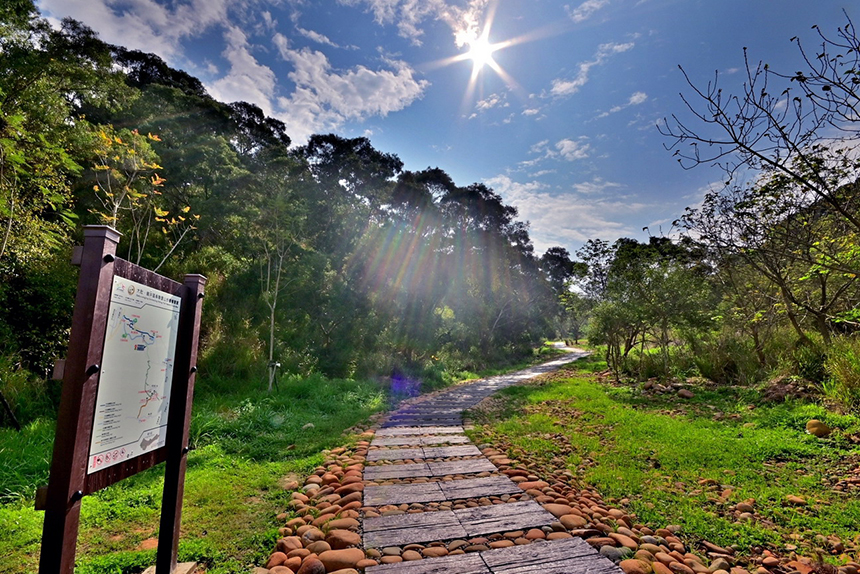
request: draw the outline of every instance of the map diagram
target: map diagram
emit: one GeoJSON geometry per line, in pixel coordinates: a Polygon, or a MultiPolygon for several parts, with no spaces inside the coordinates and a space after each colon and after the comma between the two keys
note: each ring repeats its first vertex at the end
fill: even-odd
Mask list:
{"type": "Polygon", "coordinates": [[[96,410],[89,452],[87,473],[93,473],[164,446],[181,300],[176,296],[115,275],[113,282],[96,403],[96,410]]]}

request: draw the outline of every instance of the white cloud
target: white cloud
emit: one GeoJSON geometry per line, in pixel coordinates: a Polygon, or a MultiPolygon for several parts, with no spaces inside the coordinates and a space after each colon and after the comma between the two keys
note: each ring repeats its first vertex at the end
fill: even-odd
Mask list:
{"type": "Polygon", "coordinates": [[[613,189],[621,188],[623,186],[619,183],[607,181],[599,177],[595,177],[592,181],[573,184],[572,188],[580,194],[588,195],[601,194],[613,189]]]}
{"type": "Polygon", "coordinates": [[[531,116],[539,114],[541,110],[538,108],[528,108],[528,109],[523,110],[522,115],[528,116],[531,116]]]}
{"type": "Polygon", "coordinates": [[[593,59],[579,64],[579,69],[575,78],[571,80],[565,80],[558,78],[553,80],[550,92],[553,96],[559,97],[572,95],[576,93],[588,82],[590,70],[595,66],[601,65],[612,55],[628,51],[636,45],[632,42],[622,44],[616,43],[608,43],[600,45],[593,59]]]}
{"type": "Polygon", "coordinates": [[[245,1],[215,0],[189,0],[162,4],[152,0],[128,0],[124,2],[116,2],[112,0],[38,0],[37,4],[43,14],[57,18],[70,17],[81,21],[96,30],[104,41],[134,49],[155,53],[165,59],[178,59],[182,57],[181,40],[188,37],[195,37],[217,25],[229,25],[228,7],[241,7],[245,1]]]}
{"type": "Polygon", "coordinates": [[[334,47],[339,47],[339,45],[334,42],[326,36],[320,33],[297,26],[296,29],[301,35],[311,40],[320,44],[328,45],[334,47]]]}
{"type": "Polygon", "coordinates": [[[464,8],[449,3],[444,0],[338,0],[341,4],[351,6],[363,6],[374,15],[375,21],[381,25],[395,25],[400,36],[408,39],[415,45],[421,45],[421,38],[424,33],[421,25],[427,20],[440,20],[449,24],[454,32],[459,46],[467,35],[477,30],[489,0],[470,0],[464,8]]]}
{"type": "Polygon", "coordinates": [[[281,57],[286,60],[289,58],[289,49],[290,43],[287,37],[280,33],[275,33],[272,39],[273,44],[276,46],[281,57]]]}
{"type": "Polygon", "coordinates": [[[569,15],[574,22],[579,23],[589,18],[597,11],[609,4],[609,0],[587,0],[573,9],[567,8],[569,15]]]}
{"type": "Polygon", "coordinates": [[[224,102],[247,101],[258,105],[266,115],[273,115],[272,99],[275,94],[276,80],[274,72],[268,67],[259,63],[251,53],[251,47],[246,36],[243,31],[236,27],[232,27],[224,34],[227,45],[222,54],[230,63],[230,69],[227,75],[213,82],[207,87],[213,97],[224,102]]]}
{"type": "Polygon", "coordinates": [[[633,93],[625,104],[614,106],[609,110],[598,115],[597,118],[601,118],[609,116],[611,114],[616,113],[632,106],[640,105],[648,100],[648,94],[638,91],[633,93]]]}
{"type": "Polygon", "coordinates": [[[295,67],[287,76],[296,85],[289,97],[278,97],[279,118],[287,124],[288,131],[295,141],[302,141],[314,132],[336,128],[348,120],[360,120],[372,116],[385,116],[389,113],[403,109],[422,96],[429,82],[414,78],[412,68],[402,61],[387,60],[390,69],[372,70],[364,66],[357,66],[344,71],[334,69],[325,55],[318,51],[305,48],[299,50],[288,50],[283,54],[295,67]]]}
{"type": "Polygon", "coordinates": [[[631,95],[628,101],[628,106],[639,105],[643,103],[648,99],[648,96],[645,92],[638,91],[631,95]]]}
{"type": "Polygon", "coordinates": [[[641,212],[648,206],[641,203],[595,197],[582,197],[574,193],[551,193],[547,186],[535,181],[518,183],[505,174],[484,181],[509,203],[517,207],[520,219],[531,222],[530,233],[537,252],[541,253],[553,245],[574,246],[593,238],[612,240],[622,236],[629,236],[639,232],[622,221],[625,216],[641,212]]]}
{"type": "Polygon", "coordinates": [[[565,138],[551,145],[549,140],[543,140],[532,145],[529,150],[529,155],[538,155],[538,157],[528,160],[520,161],[518,165],[523,168],[531,168],[541,163],[546,160],[555,159],[561,159],[569,161],[575,161],[585,159],[589,157],[592,150],[591,144],[587,143],[589,137],[583,136],[576,139],[565,138]]]}
{"type": "MultiPolygon", "coordinates": [[[[324,53],[307,48],[297,50],[285,35],[276,31],[277,23],[271,12],[249,10],[252,0],[174,0],[168,3],[157,0],[39,0],[39,7],[48,17],[59,18],[70,16],[89,24],[105,41],[157,54],[174,66],[185,66],[193,73],[203,73],[207,89],[214,98],[227,102],[245,101],[258,105],[266,114],[283,120],[294,143],[300,143],[315,131],[336,129],[349,120],[360,120],[401,110],[422,96],[430,82],[415,77],[414,70],[403,61],[385,58],[376,70],[360,65],[347,69],[334,69],[324,53]],[[199,65],[184,60],[183,41],[214,32],[223,33],[224,47],[221,53],[227,66],[206,61],[199,65]],[[265,64],[255,56],[274,50],[293,70],[287,73],[265,64]],[[262,45],[255,41],[260,36],[270,37],[270,45],[262,45]],[[295,86],[278,80],[283,73],[295,86]]],[[[384,19],[387,4],[405,26],[431,16],[435,18],[463,16],[469,9],[449,11],[443,0],[343,0],[350,4],[366,3],[384,19]]],[[[322,34],[298,26],[300,13],[294,10],[290,17],[298,33],[314,42],[334,47],[336,43],[322,34]]],[[[486,4],[486,0],[472,0],[469,6],[478,9],[486,4]]]]}
{"type": "Polygon", "coordinates": [[[483,112],[496,107],[500,107],[504,108],[510,105],[506,100],[506,96],[503,94],[494,93],[486,98],[477,102],[475,107],[478,112],[483,112]]]}
{"type": "Polygon", "coordinates": [[[545,139],[532,145],[529,150],[529,153],[533,154],[536,153],[542,153],[548,150],[549,140],[545,139]]]}
{"type": "Polygon", "coordinates": [[[592,149],[590,144],[586,143],[587,138],[583,136],[577,140],[563,139],[556,143],[555,146],[561,157],[568,161],[574,161],[589,158],[589,153],[592,149]]]}

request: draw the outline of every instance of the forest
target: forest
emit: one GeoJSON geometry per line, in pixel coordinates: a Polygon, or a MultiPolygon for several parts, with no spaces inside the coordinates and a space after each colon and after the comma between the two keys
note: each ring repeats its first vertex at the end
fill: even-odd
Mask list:
{"type": "Polygon", "coordinates": [[[123,233],[118,255],[174,278],[193,271],[209,277],[202,338],[201,384],[215,389],[262,388],[271,391],[279,378],[317,373],[330,377],[405,376],[439,385],[444,373],[485,368],[502,360],[520,360],[546,335],[561,330],[559,295],[573,266],[566,251],[558,247],[541,257],[534,253],[527,224],[517,220],[517,210],[484,184],[457,185],[440,167],[408,172],[397,155],[375,149],[367,139],[314,134],[305,145],[293,146],[283,124],[247,102],[221,103],[211,98],[198,79],[167,66],[159,57],[102,43],[85,24],[69,20],[54,30],[28,0],[5,3],[0,16],[0,215],[3,221],[0,248],[0,375],[4,392],[23,421],[52,412],[56,383],[45,381],[67,341],[77,274],[68,262],[73,244],[80,243],[82,225],[107,224],[123,233]]]}
{"type": "MultiPolygon", "coordinates": [[[[796,40],[797,71],[774,70],[747,57],[742,89],[724,92],[718,75],[704,86],[689,79],[676,113],[655,126],[683,169],[713,169],[721,178],[663,234],[619,239],[592,238],[573,254],[560,245],[538,254],[516,208],[484,183],[457,183],[439,166],[411,172],[394,152],[377,150],[368,139],[317,133],[298,146],[283,124],[249,102],[216,102],[200,80],[152,55],[104,43],[85,23],[65,19],[59,27],[42,18],[32,0],[0,2],[0,393],[0,533],[0,571],[27,572],[36,568],[42,517],[31,506],[37,488],[47,482],[61,382],[50,377],[68,342],[78,271],[69,261],[86,225],[109,225],[122,233],[118,256],[174,279],[196,272],[207,276],[180,557],[204,563],[211,572],[243,572],[265,561],[280,534],[271,517],[283,513],[296,478],[314,472],[331,451],[404,396],[534,362],[553,352],[544,342],[559,338],[593,352],[584,369],[561,386],[513,388],[505,400],[534,400],[527,417],[501,409],[497,429],[483,428],[488,440],[513,441],[525,459],[554,456],[587,479],[657,524],[679,507],[693,536],[756,548],[777,544],[770,526],[709,515],[687,492],[708,477],[737,472],[760,485],[745,492],[784,519],[779,528],[813,541],[839,519],[840,537],[856,531],[857,505],[806,516],[803,530],[780,501],[803,477],[821,486],[812,466],[838,470],[837,453],[855,457],[860,396],[860,184],[860,40],[851,22],[834,32],[821,32],[814,50],[796,40]],[[657,505],[636,496],[646,470],[667,481],[675,471],[659,459],[658,437],[685,473],[676,499],[657,505]],[[591,429],[578,446],[545,439],[547,422],[591,429]],[[617,438],[625,433],[623,423],[637,428],[627,452],[594,437],[599,430],[617,438]],[[786,493],[774,494],[770,467],[756,467],[762,457],[785,467],[786,493]],[[810,418],[825,419],[844,429],[813,436],[801,433],[810,418]]],[[[79,572],[137,572],[153,561],[161,483],[150,471],[87,498],[83,515],[79,572]]]]}
{"type": "Polygon", "coordinates": [[[854,335],[860,321],[858,159],[853,138],[857,129],[858,39],[850,22],[832,39],[821,32],[821,51],[813,56],[797,45],[803,71],[785,74],[748,62],[744,92],[724,95],[716,80],[704,88],[690,83],[685,116],[674,116],[658,126],[683,167],[710,165],[724,170],[726,182],[677,220],[672,237],[588,241],[574,256],[561,246],[537,255],[516,209],[483,183],[459,185],[440,167],[409,172],[396,154],[375,149],[368,139],[314,134],[304,145],[293,146],[284,124],[248,102],[215,102],[198,79],[170,67],[157,56],[106,44],[81,22],[67,20],[53,29],[29,0],[6,3],[0,14],[0,228],[0,387],[23,421],[52,413],[58,388],[48,375],[67,342],[76,275],[68,260],[85,224],[107,224],[121,231],[120,256],[172,277],[196,271],[210,277],[202,341],[201,384],[217,392],[240,388],[273,389],[279,377],[318,375],[330,377],[403,376],[434,387],[455,375],[525,358],[546,337],[586,338],[603,351],[614,377],[636,380],[700,377],[730,386],[793,376],[819,386],[842,409],[856,408],[860,383],[860,348],[854,335]]]}

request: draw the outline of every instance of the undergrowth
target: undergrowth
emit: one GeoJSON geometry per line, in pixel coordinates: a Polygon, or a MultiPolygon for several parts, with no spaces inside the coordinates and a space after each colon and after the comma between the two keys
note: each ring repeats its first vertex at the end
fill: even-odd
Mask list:
{"type": "Polygon", "coordinates": [[[820,546],[826,553],[831,550],[818,536],[836,536],[847,545],[860,545],[856,528],[860,521],[860,496],[831,489],[860,455],[860,449],[851,438],[860,434],[860,417],[840,414],[808,402],[762,403],[755,388],[721,387],[696,389],[695,398],[685,401],[672,394],[657,396],[642,393],[638,386],[601,384],[590,373],[605,369],[605,364],[590,358],[549,384],[512,387],[502,392],[503,401],[488,413],[476,413],[475,441],[506,445],[510,456],[549,468],[560,460],[585,484],[595,487],[609,501],[619,506],[622,500],[641,522],[652,527],[680,524],[684,537],[735,546],[743,553],[758,545],[781,553],[788,544],[798,544],[810,556],[820,546]],[[836,429],[831,437],[821,440],[804,432],[805,423],[815,417],[836,429]],[[735,503],[754,500],[755,520],[738,520],[731,510],[735,503]],[[802,496],[808,503],[803,507],[787,505],[788,495],[802,496]],[[713,489],[701,485],[714,480],[713,489]],[[565,440],[553,439],[560,432],[565,440]]]}

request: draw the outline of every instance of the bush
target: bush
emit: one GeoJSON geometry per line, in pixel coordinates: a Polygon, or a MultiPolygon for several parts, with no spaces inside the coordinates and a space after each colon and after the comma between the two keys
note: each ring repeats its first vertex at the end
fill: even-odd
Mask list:
{"type": "Polygon", "coordinates": [[[826,395],[849,411],[857,411],[860,407],[860,338],[854,336],[834,339],[824,362],[824,368],[827,377],[823,386],[826,395]]]}
{"type": "Polygon", "coordinates": [[[822,347],[816,343],[812,342],[801,342],[791,351],[791,360],[793,369],[795,374],[807,380],[819,383],[823,383],[826,377],[825,364],[826,354],[822,347]]]}
{"type": "MultiPolygon", "coordinates": [[[[0,390],[9,403],[19,423],[23,425],[40,418],[54,418],[59,402],[59,397],[61,386],[60,382],[45,381],[23,368],[15,355],[0,355],[0,390]]],[[[0,408],[0,426],[11,426],[4,409],[0,408]]]]}

